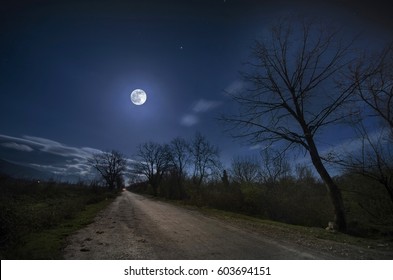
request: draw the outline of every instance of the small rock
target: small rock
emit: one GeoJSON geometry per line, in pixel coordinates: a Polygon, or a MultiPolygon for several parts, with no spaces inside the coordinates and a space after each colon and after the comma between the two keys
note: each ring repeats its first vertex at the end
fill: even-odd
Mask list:
{"type": "Polygon", "coordinates": [[[80,251],[83,252],[87,252],[91,250],[87,248],[86,248],[81,248],[80,251]]]}

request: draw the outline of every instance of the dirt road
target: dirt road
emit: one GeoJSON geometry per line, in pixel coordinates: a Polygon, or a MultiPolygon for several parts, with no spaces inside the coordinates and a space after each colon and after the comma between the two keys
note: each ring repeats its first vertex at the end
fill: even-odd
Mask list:
{"type": "MultiPolygon", "coordinates": [[[[164,202],[154,200],[125,191],[105,210],[97,216],[95,222],[70,237],[64,252],[64,259],[323,259],[354,258],[349,254],[338,254],[336,250],[330,250],[340,244],[325,244],[329,249],[323,250],[300,244],[293,238],[288,239],[279,234],[275,236],[267,232],[255,231],[234,225],[219,219],[208,217],[197,211],[180,208],[164,202]]],[[[347,251],[355,251],[359,254],[365,251],[351,245],[347,251]]]]}

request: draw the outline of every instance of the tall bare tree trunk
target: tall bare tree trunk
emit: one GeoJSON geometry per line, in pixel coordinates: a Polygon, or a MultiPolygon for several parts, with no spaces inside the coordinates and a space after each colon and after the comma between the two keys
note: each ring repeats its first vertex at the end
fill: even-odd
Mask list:
{"type": "Polygon", "coordinates": [[[330,199],[333,205],[334,211],[334,222],[339,230],[342,232],[346,232],[346,221],[345,210],[342,197],[340,190],[328,172],[323,164],[320,156],[313,140],[312,137],[306,137],[307,142],[309,147],[309,151],[312,161],[312,162],[318,173],[326,185],[330,199]]]}

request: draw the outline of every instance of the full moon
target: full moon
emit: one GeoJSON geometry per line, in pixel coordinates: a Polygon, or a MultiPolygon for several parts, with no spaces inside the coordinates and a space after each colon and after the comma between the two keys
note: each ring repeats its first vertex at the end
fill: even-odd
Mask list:
{"type": "Polygon", "coordinates": [[[137,105],[141,105],[145,103],[147,98],[146,92],[144,90],[140,89],[136,89],[131,93],[130,97],[133,104],[137,105]]]}

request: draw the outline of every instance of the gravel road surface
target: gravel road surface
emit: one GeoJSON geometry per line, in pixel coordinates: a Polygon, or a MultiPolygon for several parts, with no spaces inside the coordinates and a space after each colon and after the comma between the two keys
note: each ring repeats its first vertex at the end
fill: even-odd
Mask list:
{"type": "Polygon", "coordinates": [[[110,206],[99,214],[93,223],[68,238],[68,244],[64,251],[64,259],[101,259],[105,260],[126,259],[292,259],[380,259],[393,259],[393,254],[388,251],[379,252],[350,245],[336,243],[332,241],[306,240],[302,237],[280,232],[272,232],[272,228],[254,230],[241,224],[232,223],[219,218],[209,217],[195,210],[191,210],[129,192],[125,190],[110,206]]]}

